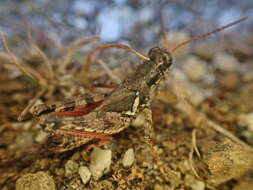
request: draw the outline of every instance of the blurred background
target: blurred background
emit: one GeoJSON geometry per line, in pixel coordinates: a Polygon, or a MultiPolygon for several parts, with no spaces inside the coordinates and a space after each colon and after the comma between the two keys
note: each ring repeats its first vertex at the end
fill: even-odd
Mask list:
{"type": "MultiPolygon", "coordinates": [[[[31,23],[33,27],[41,31],[46,31],[55,35],[54,39],[58,38],[62,42],[67,42],[82,36],[99,35],[103,41],[124,41],[129,43],[136,48],[147,47],[153,46],[158,43],[160,36],[160,14],[163,12],[165,23],[165,28],[170,31],[179,30],[184,30],[194,34],[205,32],[230,22],[244,16],[253,17],[253,2],[249,0],[240,1],[236,0],[169,0],[128,0],[67,0],[56,1],[46,0],[14,0],[10,1],[6,0],[1,0],[0,7],[0,30],[7,35],[12,35],[23,30],[24,32],[27,28],[26,22],[31,23]]],[[[252,20],[249,19],[246,24],[233,27],[232,31],[237,27],[241,34],[246,31],[252,30],[252,20]]]]}
{"type": "Polygon", "coordinates": [[[0,30],[6,38],[6,45],[0,49],[0,189],[10,190],[15,189],[19,190],[28,189],[27,183],[38,189],[43,181],[45,185],[54,185],[59,189],[126,189],[130,187],[134,189],[191,189],[195,190],[214,189],[253,189],[253,158],[252,153],[243,148],[253,145],[253,26],[253,0],[127,0],[0,0],[0,30]],[[163,15],[164,28],[168,35],[169,49],[199,34],[211,31],[246,16],[250,17],[246,21],[203,39],[193,42],[173,53],[174,63],[166,81],[159,88],[152,101],[152,114],[154,130],[154,146],[160,159],[157,166],[153,165],[151,153],[143,136],[144,117],[123,132],[117,135],[105,151],[112,151],[113,158],[94,158],[87,152],[80,149],[64,154],[53,154],[53,148],[58,152],[62,138],[55,138],[42,130],[35,118],[28,112],[34,104],[61,102],[65,99],[81,95],[109,94],[132,71],[141,63],[141,59],[128,51],[115,48],[97,52],[89,63],[88,59],[91,47],[106,42],[119,42],[128,45],[145,54],[154,46],[162,45],[161,15],[163,15]],[[133,167],[121,169],[123,157],[130,148],[139,154],[132,154],[133,167]],[[90,166],[92,162],[100,164],[109,163],[99,171],[92,170],[90,166]],[[196,145],[200,149],[201,157],[194,156],[194,165],[191,159],[196,145]],[[224,136],[236,138],[244,147],[239,146],[224,136]],[[101,173],[101,180],[91,179],[91,174],[101,173]],[[233,135],[219,134],[225,129],[233,135]],[[88,167],[86,173],[80,172],[84,165],[88,167]],[[102,41],[97,41],[94,35],[100,36],[102,41]],[[201,178],[193,171],[194,166],[201,178]],[[198,144],[194,144],[194,134],[198,144]],[[89,176],[87,180],[83,180],[84,176],[89,176]],[[17,118],[24,120],[20,123],[17,118]],[[110,173],[103,173],[110,169],[110,173]],[[6,48],[7,42],[10,49],[6,48]],[[198,134],[194,133],[198,129],[198,134]]]}

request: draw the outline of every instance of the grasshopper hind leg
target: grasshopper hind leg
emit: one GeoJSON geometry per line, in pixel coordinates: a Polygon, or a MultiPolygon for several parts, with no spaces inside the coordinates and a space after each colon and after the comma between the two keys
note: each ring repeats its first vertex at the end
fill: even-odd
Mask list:
{"type": "Polygon", "coordinates": [[[50,136],[50,138],[47,144],[47,148],[55,152],[63,152],[67,151],[72,150],[79,147],[83,147],[86,151],[96,146],[101,146],[106,144],[112,140],[111,136],[106,134],[94,133],[77,130],[65,129],[58,129],[54,135],[50,136]]]}

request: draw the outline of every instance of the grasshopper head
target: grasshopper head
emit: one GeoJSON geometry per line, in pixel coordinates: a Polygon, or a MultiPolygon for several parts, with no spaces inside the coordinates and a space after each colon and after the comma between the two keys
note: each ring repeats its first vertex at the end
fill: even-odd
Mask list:
{"type": "Polygon", "coordinates": [[[154,62],[158,65],[165,65],[163,66],[169,68],[171,66],[172,62],[172,57],[171,53],[164,48],[156,47],[152,48],[151,48],[148,53],[148,58],[149,56],[150,60],[154,62]]]}

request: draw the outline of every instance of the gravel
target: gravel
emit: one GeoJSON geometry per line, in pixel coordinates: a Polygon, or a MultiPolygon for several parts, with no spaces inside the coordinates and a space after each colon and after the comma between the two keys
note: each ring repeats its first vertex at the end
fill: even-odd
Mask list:
{"type": "Polygon", "coordinates": [[[89,168],[94,179],[97,180],[101,177],[106,173],[108,172],[110,168],[112,155],[112,151],[110,150],[104,150],[100,148],[96,147],[95,147],[92,152],[91,155],[91,162],[89,166],[89,168]]]}

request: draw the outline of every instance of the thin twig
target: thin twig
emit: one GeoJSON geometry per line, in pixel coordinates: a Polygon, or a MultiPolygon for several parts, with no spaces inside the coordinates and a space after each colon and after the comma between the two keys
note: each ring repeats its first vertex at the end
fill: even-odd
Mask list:
{"type": "Polygon", "coordinates": [[[87,38],[82,38],[77,40],[72,43],[67,47],[62,50],[62,52],[65,52],[65,55],[63,59],[62,68],[64,68],[65,70],[66,67],[70,62],[72,58],[75,53],[76,52],[82,47],[87,44],[93,41],[101,39],[97,36],[92,36],[87,38]]]}
{"type": "Polygon", "coordinates": [[[100,39],[99,36],[92,36],[88,37],[82,38],[76,40],[63,49],[62,52],[67,52],[65,53],[69,52],[74,51],[74,52],[78,50],[81,47],[93,41],[99,40],[100,39]]]}
{"type": "Polygon", "coordinates": [[[192,171],[197,178],[201,178],[200,177],[197,172],[194,166],[193,157],[194,151],[195,149],[195,151],[200,158],[200,154],[197,148],[196,143],[196,130],[195,128],[192,132],[192,141],[191,150],[189,154],[189,163],[192,171]]]}
{"type": "MultiPolygon", "coordinates": [[[[39,83],[42,87],[47,86],[47,82],[41,74],[39,73],[34,69],[28,65],[21,64],[23,63],[23,62],[17,58],[16,57],[17,61],[26,72],[29,73],[37,79],[38,79],[39,83]]],[[[11,56],[15,56],[15,55],[11,53],[12,54],[4,52],[0,52],[0,59],[4,61],[5,62],[13,64],[13,60],[11,56]]]]}
{"type": "Polygon", "coordinates": [[[253,151],[253,148],[249,145],[242,141],[237,137],[234,135],[229,131],[221,127],[221,126],[214,122],[208,119],[206,119],[209,126],[211,127],[218,132],[226,136],[235,142],[236,142],[246,148],[247,150],[252,151],[253,151]]]}
{"type": "Polygon", "coordinates": [[[45,92],[47,90],[43,89],[30,101],[30,102],[26,107],[21,113],[18,117],[18,121],[20,121],[24,120],[25,116],[26,116],[30,109],[36,102],[45,92]]]}
{"type": "Polygon", "coordinates": [[[116,84],[120,84],[121,82],[121,81],[111,70],[103,61],[99,59],[97,62],[99,63],[97,64],[99,64],[103,67],[105,71],[111,78],[116,84]]]}
{"type": "Polygon", "coordinates": [[[22,72],[24,76],[36,86],[40,88],[42,88],[42,85],[28,72],[27,71],[19,62],[15,55],[10,51],[8,44],[2,32],[0,32],[0,36],[3,43],[3,45],[5,49],[5,50],[9,55],[12,61],[10,62],[12,63],[22,72]]]}
{"type": "Polygon", "coordinates": [[[194,149],[196,153],[199,158],[201,157],[200,153],[198,149],[196,140],[197,138],[196,137],[197,129],[194,129],[192,133],[192,141],[194,149]]]}
{"type": "Polygon", "coordinates": [[[165,29],[165,21],[163,12],[161,12],[160,18],[160,22],[162,34],[162,45],[165,49],[169,50],[169,43],[168,34],[165,29]]]}
{"type": "Polygon", "coordinates": [[[39,54],[43,59],[47,65],[49,72],[49,77],[51,80],[51,82],[54,78],[54,74],[52,64],[51,62],[46,55],[39,47],[35,41],[33,40],[31,30],[29,26],[28,34],[28,38],[31,44],[32,48],[34,48],[39,54]]]}
{"type": "MultiPolygon", "coordinates": [[[[177,104],[177,108],[187,114],[189,118],[192,122],[195,127],[202,127],[203,122],[204,123],[206,127],[207,126],[211,128],[225,136],[229,138],[235,142],[241,145],[246,149],[250,151],[253,151],[253,148],[249,145],[244,142],[234,135],[229,131],[225,129],[224,128],[208,118],[204,113],[198,111],[188,102],[186,98],[182,98],[177,104]]],[[[174,92],[176,94],[185,94],[184,91],[184,89],[180,81],[174,81],[174,83],[175,83],[173,88],[175,89],[174,92]]]]}

